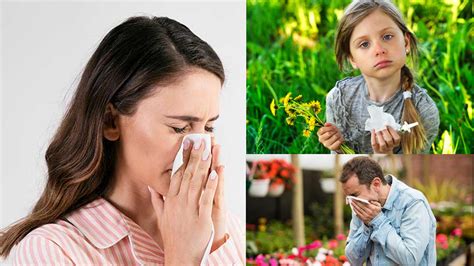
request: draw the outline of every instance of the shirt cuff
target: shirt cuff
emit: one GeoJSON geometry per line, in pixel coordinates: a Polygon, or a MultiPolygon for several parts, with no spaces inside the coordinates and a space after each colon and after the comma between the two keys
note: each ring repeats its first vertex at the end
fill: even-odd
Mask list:
{"type": "Polygon", "coordinates": [[[210,253],[208,261],[210,266],[211,265],[226,265],[243,264],[243,263],[240,258],[238,252],[238,250],[232,238],[229,234],[228,235],[227,233],[225,242],[219,247],[211,253],[210,253]]]}
{"type": "Polygon", "coordinates": [[[373,229],[369,226],[368,226],[363,223],[362,224],[363,234],[369,237],[371,234],[373,229]]]}
{"type": "Polygon", "coordinates": [[[371,220],[369,224],[374,230],[378,230],[381,225],[385,220],[386,218],[383,212],[381,211],[376,217],[371,220]]]}

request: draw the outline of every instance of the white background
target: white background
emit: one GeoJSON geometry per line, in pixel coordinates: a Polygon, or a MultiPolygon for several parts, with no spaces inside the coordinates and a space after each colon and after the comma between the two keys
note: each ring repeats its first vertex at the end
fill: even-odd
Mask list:
{"type": "Polygon", "coordinates": [[[58,125],[73,94],[83,68],[99,43],[107,32],[130,16],[143,15],[168,16],[188,26],[193,32],[211,45],[223,61],[227,77],[222,93],[221,102],[221,116],[216,125],[216,134],[222,146],[222,160],[226,166],[226,196],[229,209],[245,222],[245,62],[245,2],[215,2],[201,3],[194,1],[190,3],[180,2],[157,3],[147,2],[142,3],[124,2],[36,2],[3,2],[1,8],[1,37],[0,46],[1,52],[0,129],[0,194],[0,229],[28,214],[42,191],[45,183],[47,170],[44,158],[45,151],[58,125]]]}

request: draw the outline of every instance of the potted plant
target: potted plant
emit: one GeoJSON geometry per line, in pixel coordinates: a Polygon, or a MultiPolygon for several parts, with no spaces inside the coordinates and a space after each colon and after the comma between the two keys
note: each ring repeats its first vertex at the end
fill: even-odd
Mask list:
{"type": "Polygon", "coordinates": [[[286,189],[291,189],[294,182],[295,169],[292,165],[284,160],[280,159],[276,159],[269,162],[269,170],[268,175],[270,179],[270,185],[268,195],[273,197],[277,197],[281,196],[286,189]]]}
{"type": "Polygon", "coordinates": [[[270,178],[268,174],[268,170],[269,166],[267,161],[260,160],[253,163],[250,175],[250,186],[248,192],[250,196],[257,197],[265,197],[268,192],[270,182],[270,178]]]}

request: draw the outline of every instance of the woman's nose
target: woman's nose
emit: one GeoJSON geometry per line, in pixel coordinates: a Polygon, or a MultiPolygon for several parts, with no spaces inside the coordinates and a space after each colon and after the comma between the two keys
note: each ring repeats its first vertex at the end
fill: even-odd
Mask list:
{"type": "Polygon", "coordinates": [[[196,127],[192,132],[192,133],[199,134],[210,133],[206,131],[204,126],[201,127],[196,127]]]}
{"type": "Polygon", "coordinates": [[[376,41],[375,43],[374,41],[374,49],[376,56],[377,56],[381,55],[386,54],[387,51],[383,44],[380,42],[376,41]]]}

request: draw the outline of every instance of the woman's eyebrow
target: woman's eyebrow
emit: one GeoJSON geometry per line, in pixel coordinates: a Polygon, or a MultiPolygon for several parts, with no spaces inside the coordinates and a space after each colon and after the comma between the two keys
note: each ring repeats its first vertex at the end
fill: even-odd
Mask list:
{"type": "MultiPolygon", "coordinates": [[[[202,119],[198,117],[186,115],[181,115],[183,116],[165,116],[168,118],[180,120],[187,122],[198,122],[202,121],[202,119]]],[[[214,117],[213,117],[208,120],[209,122],[217,120],[219,117],[219,115],[218,115],[214,117]]]]}
{"type": "MultiPolygon", "coordinates": [[[[354,44],[357,44],[357,41],[361,39],[364,39],[368,37],[367,35],[362,35],[364,36],[359,36],[351,42],[354,44]]],[[[378,31],[378,33],[385,32],[383,31],[390,30],[395,30],[397,29],[391,26],[388,27],[386,27],[378,31]]]]}
{"type": "Polygon", "coordinates": [[[356,45],[357,42],[361,39],[366,39],[367,37],[367,35],[362,35],[364,36],[360,36],[353,40],[352,43],[356,45]]]}

